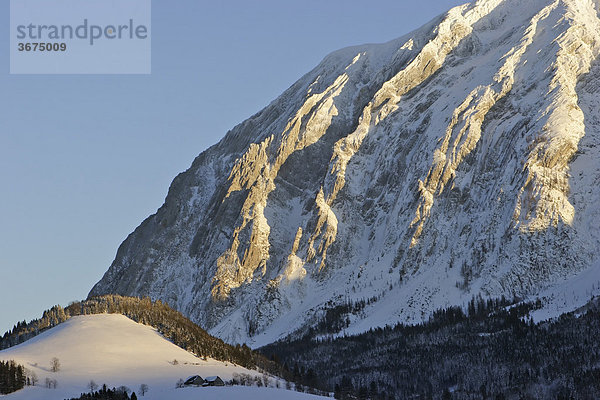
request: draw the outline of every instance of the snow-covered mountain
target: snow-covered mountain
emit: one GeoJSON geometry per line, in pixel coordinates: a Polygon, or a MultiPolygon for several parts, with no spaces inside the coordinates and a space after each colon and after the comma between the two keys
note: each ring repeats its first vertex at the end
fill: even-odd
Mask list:
{"type": "MultiPolygon", "coordinates": [[[[29,377],[35,374],[39,380],[37,384],[6,396],[7,399],[47,400],[71,398],[90,391],[88,386],[91,380],[100,386],[106,383],[109,388],[125,386],[137,392],[140,385],[146,384],[149,389],[144,398],[153,399],[195,399],[199,396],[206,399],[316,399],[321,397],[279,389],[262,387],[176,388],[177,381],[196,374],[205,377],[217,375],[228,381],[235,373],[263,377],[258,372],[215,360],[198,358],[168,341],[152,328],[135,322],[120,314],[99,314],[73,317],[67,321],[22,344],[0,352],[0,360],[13,360],[27,368],[29,377]],[[57,358],[60,365],[59,371],[53,373],[50,367],[52,358],[57,358]],[[46,378],[56,382],[56,388],[49,389],[44,386],[46,378]]],[[[271,386],[277,379],[270,377],[271,386]]]]}
{"type": "Polygon", "coordinates": [[[440,306],[462,303],[473,296],[533,295],[585,271],[600,257],[600,0],[481,0],[455,8],[412,33],[384,44],[356,46],[334,52],[264,109],[232,130],[217,144],[199,155],[188,170],[174,179],[164,205],[137,228],[119,248],[115,261],[90,294],[146,295],[164,300],[216,335],[230,341],[261,345],[315,323],[325,308],[350,301],[368,300],[359,315],[352,316],[349,329],[356,332],[398,321],[419,321],[440,306]]]}

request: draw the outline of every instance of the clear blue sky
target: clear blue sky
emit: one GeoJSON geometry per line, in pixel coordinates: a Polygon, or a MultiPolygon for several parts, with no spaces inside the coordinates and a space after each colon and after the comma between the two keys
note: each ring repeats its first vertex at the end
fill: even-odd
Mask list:
{"type": "Polygon", "coordinates": [[[208,2],[197,0],[152,0],[152,74],[148,76],[9,75],[8,43],[9,1],[1,1],[0,31],[7,36],[0,43],[0,172],[2,221],[0,225],[0,335],[18,321],[38,317],[45,308],[84,298],[112,262],[118,246],[137,225],[161,205],[174,176],[188,167],[196,155],[221,138],[227,130],[264,107],[330,52],[346,46],[372,42],[384,42],[405,34],[450,8],[468,0],[375,1],[323,0],[284,1],[278,0],[208,2]]]}

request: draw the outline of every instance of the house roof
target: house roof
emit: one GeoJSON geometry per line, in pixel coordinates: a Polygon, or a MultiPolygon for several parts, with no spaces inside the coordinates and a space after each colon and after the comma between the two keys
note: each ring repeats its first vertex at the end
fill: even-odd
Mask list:
{"type": "Polygon", "coordinates": [[[204,381],[211,382],[221,378],[218,376],[211,376],[204,379],[206,380],[204,381]]]}
{"type": "Polygon", "coordinates": [[[198,378],[203,379],[198,375],[194,375],[192,376],[188,376],[190,377],[186,378],[185,382],[187,382],[191,380],[194,380],[198,378]]]}

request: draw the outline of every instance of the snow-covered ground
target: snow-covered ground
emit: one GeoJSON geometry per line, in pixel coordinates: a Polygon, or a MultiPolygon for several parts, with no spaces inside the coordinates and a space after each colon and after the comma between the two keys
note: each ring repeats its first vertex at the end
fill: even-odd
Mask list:
{"type": "MultiPolygon", "coordinates": [[[[140,384],[147,384],[149,389],[144,398],[151,399],[190,399],[194,398],[213,399],[307,399],[320,397],[286,390],[284,381],[278,381],[282,389],[259,387],[176,388],[177,381],[192,375],[209,376],[218,375],[224,380],[230,380],[234,373],[263,376],[259,372],[211,359],[202,360],[168,341],[153,328],[137,323],[122,315],[114,314],[102,314],[75,317],[18,346],[0,352],[0,360],[14,360],[36,374],[39,380],[35,387],[29,387],[6,396],[7,399],[64,399],[78,396],[83,392],[89,392],[88,385],[91,379],[99,385],[106,383],[108,387],[128,386],[139,395],[140,384]],[[51,372],[51,361],[54,357],[58,358],[61,366],[58,372],[51,372]],[[46,378],[57,381],[57,389],[45,389],[46,378]]],[[[275,386],[276,380],[270,376],[270,385],[275,386]]]]}
{"type": "Polygon", "coordinates": [[[591,298],[600,296],[600,260],[588,269],[576,276],[556,283],[540,293],[538,296],[533,296],[528,300],[534,300],[538,297],[542,302],[542,308],[531,313],[531,316],[535,322],[546,320],[559,317],[561,314],[573,311],[583,306],[590,301],[591,298]]]}
{"type": "Polygon", "coordinates": [[[328,308],[369,299],[370,304],[351,317],[345,333],[353,334],[389,324],[420,323],[441,307],[466,304],[472,297],[548,297],[541,291],[558,289],[548,309],[587,299],[589,290],[579,291],[581,285],[558,287],[589,269],[600,256],[600,95],[600,0],[480,0],[453,9],[413,32],[389,42],[346,48],[332,53],[262,111],[232,129],[220,143],[206,150],[174,181],[163,206],[125,240],[107,272],[90,295],[117,294],[161,299],[213,334],[229,342],[259,347],[317,324],[328,308]]]}

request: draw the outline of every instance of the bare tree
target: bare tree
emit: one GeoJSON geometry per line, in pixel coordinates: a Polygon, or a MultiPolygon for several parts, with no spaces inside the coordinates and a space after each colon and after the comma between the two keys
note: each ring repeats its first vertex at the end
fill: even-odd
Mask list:
{"type": "Polygon", "coordinates": [[[269,377],[267,375],[263,374],[262,377],[263,383],[265,387],[269,387],[270,381],[269,377]]]}
{"type": "Polygon", "coordinates": [[[149,388],[147,384],[141,384],[139,388],[139,393],[143,396],[148,392],[149,388]]]}
{"type": "Polygon", "coordinates": [[[121,386],[116,389],[117,391],[117,392],[129,395],[129,394],[131,391],[131,389],[129,387],[125,386],[121,386]]]}
{"type": "Polygon", "coordinates": [[[39,379],[37,375],[34,371],[28,370],[28,373],[31,385],[34,386],[39,382],[39,379]]]}
{"type": "Polygon", "coordinates": [[[57,381],[49,378],[46,378],[45,382],[46,386],[46,388],[51,389],[56,389],[57,387],[57,381]]]}
{"type": "Polygon", "coordinates": [[[61,365],[59,360],[57,357],[53,357],[51,360],[51,371],[54,372],[58,372],[60,369],[61,365]]]}
{"type": "Polygon", "coordinates": [[[98,384],[93,380],[91,380],[88,384],[88,386],[87,386],[90,390],[90,392],[95,392],[98,388],[98,384]]]}
{"type": "Polygon", "coordinates": [[[177,388],[182,388],[184,386],[184,382],[183,379],[180,378],[177,382],[176,385],[177,388]]]}

